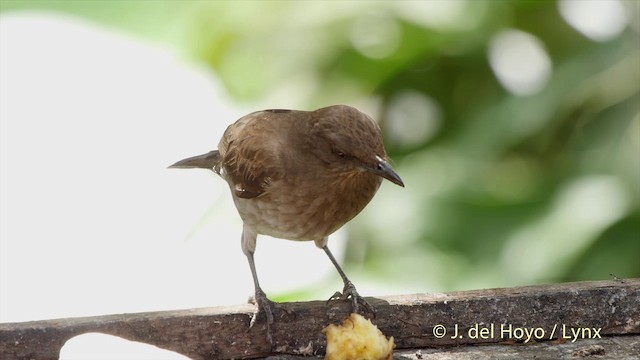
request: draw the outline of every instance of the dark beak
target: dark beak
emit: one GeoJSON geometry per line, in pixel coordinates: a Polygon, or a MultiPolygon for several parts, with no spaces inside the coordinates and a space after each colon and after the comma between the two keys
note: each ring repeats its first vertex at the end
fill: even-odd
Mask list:
{"type": "Polygon", "coordinates": [[[220,160],[220,156],[218,150],[215,150],[208,153],[184,159],[177,162],[168,168],[200,168],[212,170],[219,165],[220,160]]]}
{"type": "Polygon", "coordinates": [[[404,187],[404,184],[402,180],[399,176],[385,160],[378,156],[376,156],[376,163],[374,168],[368,168],[369,171],[386,179],[399,186],[404,187]]]}

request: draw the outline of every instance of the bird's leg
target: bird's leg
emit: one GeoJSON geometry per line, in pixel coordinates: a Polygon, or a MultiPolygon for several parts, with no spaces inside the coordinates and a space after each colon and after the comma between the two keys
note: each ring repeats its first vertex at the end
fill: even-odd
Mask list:
{"type": "Polygon", "coordinates": [[[255,299],[257,306],[256,310],[250,324],[250,329],[254,325],[260,313],[264,313],[266,315],[267,333],[267,341],[273,346],[273,342],[271,330],[271,325],[274,321],[273,315],[271,309],[274,304],[271,300],[269,300],[264,292],[260,287],[258,279],[253,255],[253,251],[248,251],[247,256],[253,278],[255,289],[255,299]]]}
{"type": "Polygon", "coordinates": [[[359,295],[354,285],[348,278],[336,260],[326,244],[322,248],[328,256],[331,261],[339,273],[344,283],[343,293],[337,292],[328,300],[340,299],[341,300],[346,300],[350,299],[352,304],[352,308],[353,312],[358,313],[361,304],[367,311],[373,312],[373,309],[369,303],[363,298],[359,295]]]}

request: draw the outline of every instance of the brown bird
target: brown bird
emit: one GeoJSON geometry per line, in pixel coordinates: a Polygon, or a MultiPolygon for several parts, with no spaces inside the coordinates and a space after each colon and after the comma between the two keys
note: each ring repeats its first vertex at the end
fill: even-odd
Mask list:
{"type": "Polygon", "coordinates": [[[254,262],[257,234],[263,234],[278,238],[300,241],[313,240],[318,247],[324,250],[342,278],[344,285],[342,293],[338,292],[331,298],[350,299],[354,313],[359,311],[359,305],[368,307],[342,269],[327,246],[328,237],[360,212],[371,200],[384,178],[400,186],[405,185],[389,164],[378,124],[370,117],[352,107],[341,105],[335,105],[312,111],[281,110],[277,109],[254,112],[241,118],[227,128],[218,145],[218,150],[179,161],[170,168],[201,168],[213,170],[228,182],[235,205],[244,223],[241,244],[250,266],[255,287],[255,298],[258,308],[252,324],[261,310],[267,317],[267,338],[271,343],[272,303],[260,287],[254,262]]]}

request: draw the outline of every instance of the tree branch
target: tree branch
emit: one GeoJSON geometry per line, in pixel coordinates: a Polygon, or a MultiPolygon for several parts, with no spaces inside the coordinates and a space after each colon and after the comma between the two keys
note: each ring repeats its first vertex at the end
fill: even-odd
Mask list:
{"type": "MultiPolygon", "coordinates": [[[[530,343],[553,340],[557,343],[577,341],[589,338],[596,342],[601,336],[640,334],[640,279],[571,283],[540,286],[480,290],[439,294],[424,294],[366,298],[376,311],[373,321],[385,335],[394,337],[398,349],[403,349],[495,343],[505,344],[530,343]],[[440,339],[433,334],[442,334],[440,339]]],[[[0,324],[0,357],[4,359],[57,359],[61,348],[72,337],[89,332],[99,332],[150,344],[183,354],[193,359],[253,358],[279,354],[323,354],[326,342],[321,330],[330,323],[339,323],[350,314],[349,303],[313,301],[297,303],[286,303],[274,309],[275,323],[272,330],[275,346],[271,349],[265,339],[264,319],[259,319],[253,328],[248,328],[254,307],[249,305],[144,313],[0,324]]]]}

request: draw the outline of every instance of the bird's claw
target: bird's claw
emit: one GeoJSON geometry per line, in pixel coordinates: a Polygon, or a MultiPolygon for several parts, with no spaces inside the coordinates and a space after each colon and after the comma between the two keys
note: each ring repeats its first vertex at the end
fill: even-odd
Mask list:
{"type": "Polygon", "coordinates": [[[360,306],[362,306],[366,312],[374,313],[372,306],[362,297],[358,293],[354,285],[350,282],[346,282],[342,292],[337,291],[328,301],[339,300],[350,300],[352,305],[352,311],[359,314],[360,306]]]}
{"type": "Polygon", "coordinates": [[[252,328],[260,315],[264,314],[266,318],[266,339],[269,344],[273,347],[273,340],[271,328],[271,324],[273,324],[274,320],[272,311],[272,307],[275,307],[274,302],[268,299],[265,293],[261,290],[257,290],[255,294],[254,300],[256,305],[256,309],[252,318],[250,324],[249,328],[252,328]]]}

